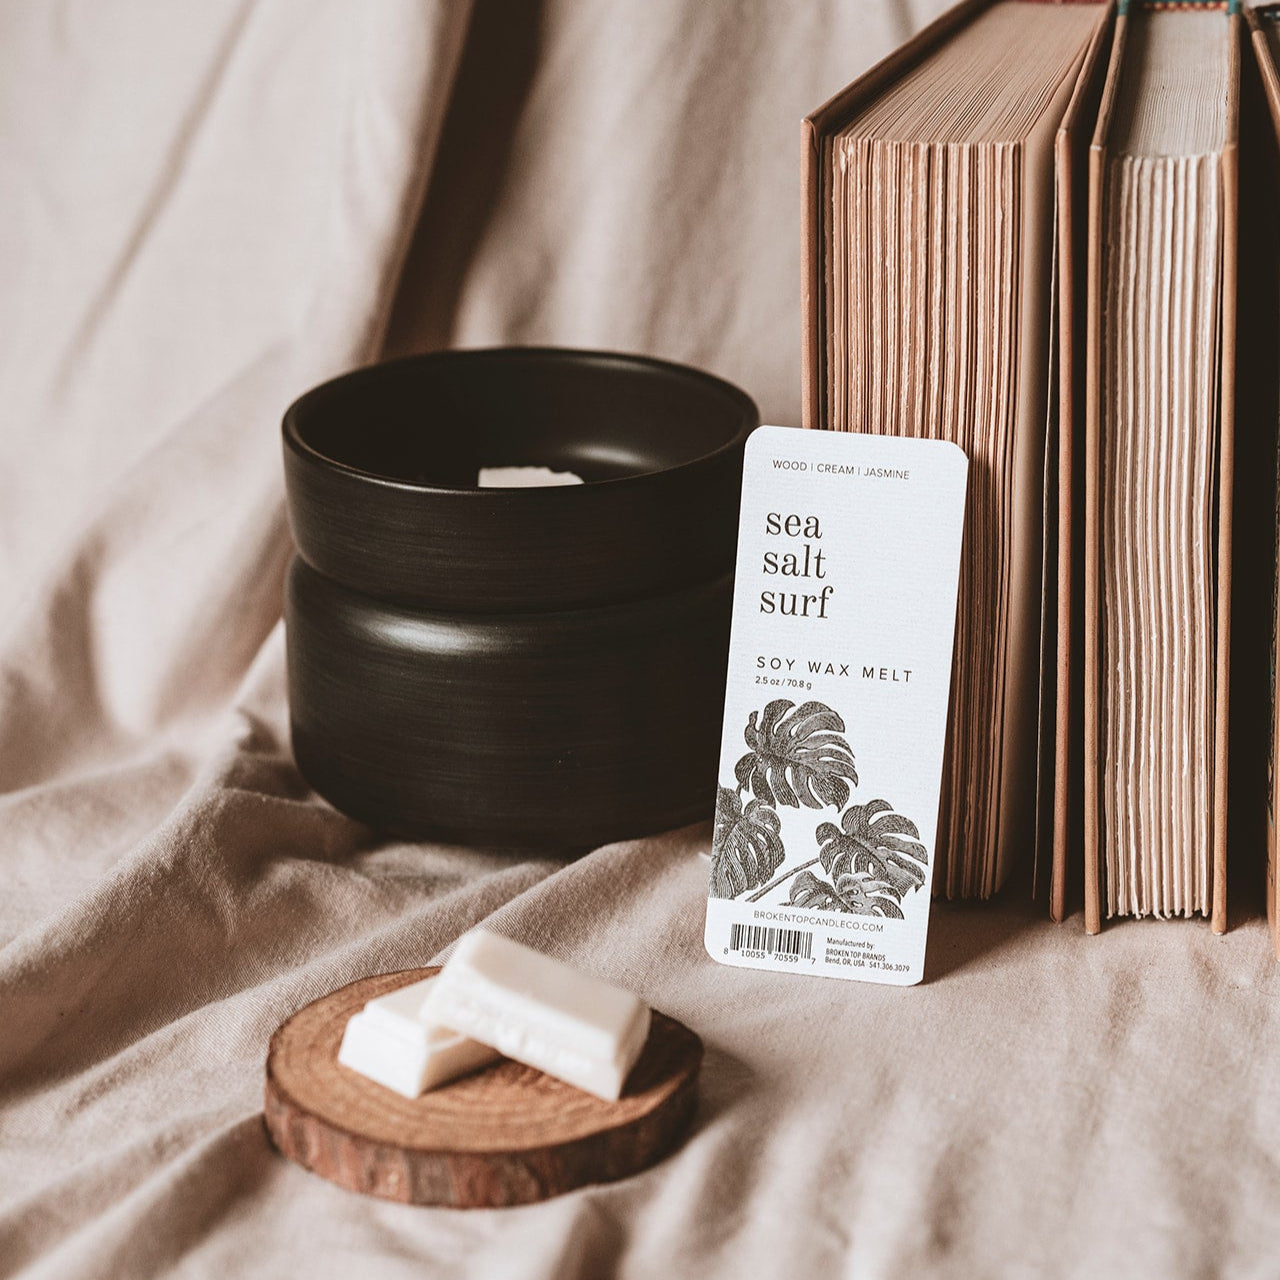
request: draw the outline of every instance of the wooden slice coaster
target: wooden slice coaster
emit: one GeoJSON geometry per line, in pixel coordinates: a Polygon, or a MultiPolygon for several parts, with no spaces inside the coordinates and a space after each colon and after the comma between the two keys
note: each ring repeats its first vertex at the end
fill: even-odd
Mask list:
{"type": "Polygon", "coordinates": [[[279,1027],[271,1039],[266,1066],[265,1119],[272,1142],[288,1158],[344,1188],[401,1202],[459,1207],[498,1207],[540,1201],[584,1185],[620,1179],[649,1167],[673,1149],[689,1127],[694,1112],[702,1046],[700,1038],[680,1022],[654,1011],[649,1039],[620,1100],[609,1103],[507,1058],[413,1100],[404,1097],[337,1063],[339,1045],[348,1019],[371,999],[439,972],[438,968],[422,968],[364,978],[307,1005],[279,1027]]]}

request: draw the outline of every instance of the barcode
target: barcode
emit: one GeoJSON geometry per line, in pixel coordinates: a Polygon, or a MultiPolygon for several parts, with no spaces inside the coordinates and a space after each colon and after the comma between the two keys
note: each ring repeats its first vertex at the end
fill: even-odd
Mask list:
{"type": "Polygon", "coordinates": [[[812,953],[812,932],[808,931],[761,926],[732,924],[729,947],[731,951],[756,950],[773,954],[794,956],[809,959],[812,953]]]}

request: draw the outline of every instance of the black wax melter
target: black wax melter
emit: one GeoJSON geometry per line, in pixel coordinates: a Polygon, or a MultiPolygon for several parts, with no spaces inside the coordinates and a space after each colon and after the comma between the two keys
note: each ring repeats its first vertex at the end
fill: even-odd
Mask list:
{"type": "Polygon", "coordinates": [[[289,513],[299,553],[291,569],[285,610],[294,757],[308,782],[340,810],[387,831],[459,842],[577,848],[656,831],[711,815],[715,792],[743,446],[759,412],[742,390],[695,369],[639,357],[551,348],[437,352],[358,370],[305,393],[285,414],[283,433],[289,513]],[[546,488],[478,488],[480,468],[534,465],[577,474],[586,483],[546,488]]]}

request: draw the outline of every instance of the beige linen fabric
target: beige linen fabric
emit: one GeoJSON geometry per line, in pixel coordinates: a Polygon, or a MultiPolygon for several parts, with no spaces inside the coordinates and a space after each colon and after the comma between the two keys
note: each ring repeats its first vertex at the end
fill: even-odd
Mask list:
{"type": "Polygon", "coordinates": [[[708,826],[601,849],[578,861],[387,841],[329,809],[298,778],[288,751],[279,586],[288,554],[276,433],[284,404],[315,381],[379,354],[453,343],[554,342],[636,350],[699,363],[744,385],[773,421],[799,420],[798,119],[934,11],[888,0],[757,3],[591,0],[544,3],[276,0],[197,4],[17,2],[0,8],[0,1176],[0,1274],[38,1277],[261,1276],[1274,1276],[1280,1207],[1280,1076],[1272,1068],[1280,985],[1261,923],[1245,910],[1225,941],[1196,924],[1128,924],[1086,941],[1077,918],[1057,929],[1018,902],[935,912],[926,985],[905,991],[719,968],[702,953],[708,826]],[[688,1144],[644,1176],[519,1210],[461,1213],[390,1205],[342,1192],[274,1155],[260,1121],[262,1063],[271,1030],[306,1001],[363,974],[427,963],[481,919],[629,987],[699,1030],[707,1046],[702,1105],[688,1144]]]}

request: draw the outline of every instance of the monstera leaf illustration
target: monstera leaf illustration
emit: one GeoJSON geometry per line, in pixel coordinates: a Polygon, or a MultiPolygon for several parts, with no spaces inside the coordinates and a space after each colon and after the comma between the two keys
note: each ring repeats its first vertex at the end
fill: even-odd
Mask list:
{"type": "Polygon", "coordinates": [[[721,787],[718,794],[712,852],[711,897],[732,898],[746,890],[760,886],[772,876],[784,860],[784,847],[780,835],[780,819],[772,809],[753,799],[743,805],[741,797],[733,790],[721,787]]]}
{"type": "Polygon", "coordinates": [[[839,893],[842,875],[870,875],[900,902],[905,894],[924,885],[928,855],[915,824],[905,817],[892,811],[892,805],[881,798],[862,805],[851,806],[842,817],[840,828],[831,823],[821,823],[815,834],[820,846],[819,859],[839,893]]]}
{"type": "Polygon", "coordinates": [[[792,880],[789,901],[790,905],[816,910],[841,911],[846,909],[835,893],[834,888],[810,871],[806,870],[801,872],[792,880]]]}
{"type": "Polygon", "coordinates": [[[734,770],[740,789],[749,789],[757,800],[768,806],[843,807],[850,797],[850,783],[858,785],[853,752],[844,737],[845,725],[839,714],[819,701],[809,701],[797,707],[788,699],[770,701],[759,715],[752,710],[743,737],[752,751],[741,759],[734,770]]]}
{"type": "Polygon", "coordinates": [[[891,886],[867,873],[846,873],[837,877],[834,885],[828,883],[812,872],[806,870],[797,875],[791,885],[789,905],[819,910],[836,911],[865,915],[875,915],[903,919],[902,910],[891,886]]]}
{"type": "Polygon", "coordinates": [[[865,872],[837,874],[834,886],[836,894],[844,904],[846,909],[855,914],[868,914],[903,919],[904,915],[899,904],[901,899],[892,886],[865,872]]]}

